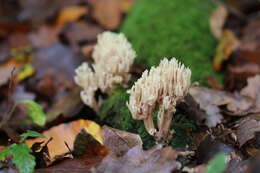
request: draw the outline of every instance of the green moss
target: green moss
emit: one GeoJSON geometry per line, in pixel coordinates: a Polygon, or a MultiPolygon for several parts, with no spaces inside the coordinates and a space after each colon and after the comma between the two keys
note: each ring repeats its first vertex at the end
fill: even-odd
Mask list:
{"type": "Polygon", "coordinates": [[[164,57],[175,57],[181,61],[192,70],[192,77],[193,81],[198,81],[203,85],[205,85],[205,75],[210,75],[220,80],[220,76],[213,72],[211,58],[213,56],[216,44],[216,41],[211,34],[209,28],[209,17],[211,12],[214,7],[209,1],[203,0],[138,0],[126,19],[121,30],[129,39],[138,55],[135,63],[143,64],[148,67],[155,65],[158,65],[159,61],[164,57]]]}
{"type": "MultiPolygon", "coordinates": [[[[129,96],[124,89],[119,89],[111,94],[103,103],[101,108],[100,117],[103,122],[104,123],[112,127],[130,132],[139,134],[143,141],[145,150],[151,147],[155,144],[154,138],[147,133],[144,126],[142,121],[138,121],[133,119],[130,112],[127,107],[125,103],[129,100],[129,96]]],[[[170,144],[174,147],[178,147],[182,148],[190,145],[191,143],[192,133],[186,131],[190,128],[194,131],[196,129],[193,122],[185,118],[185,116],[178,113],[175,117],[173,122],[172,127],[176,132],[170,144]]],[[[156,116],[153,117],[156,119],[156,116]]]]}

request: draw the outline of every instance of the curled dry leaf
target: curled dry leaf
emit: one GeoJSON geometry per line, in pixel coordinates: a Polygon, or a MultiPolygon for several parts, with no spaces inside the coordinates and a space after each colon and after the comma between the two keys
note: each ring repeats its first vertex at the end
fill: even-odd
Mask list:
{"type": "Polygon", "coordinates": [[[214,58],[213,65],[213,66],[216,71],[220,71],[222,66],[222,63],[229,58],[229,57],[235,49],[239,46],[240,42],[236,37],[232,31],[230,30],[224,30],[224,31],[221,37],[220,36],[220,41],[217,47],[216,54],[214,58]]]}
{"type": "Polygon", "coordinates": [[[217,105],[213,102],[211,93],[210,92],[210,91],[214,91],[209,89],[196,87],[192,87],[189,91],[190,94],[195,100],[199,105],[201,109],[205,111],[206,114],[200,114],[197,116],[204,116],[202,117],[196,117],[196,121],[198,121],[205,120],[205,124],[209,127],[213,127],[217,125],[217,124],[221,122],[222,116],[220,113],[220,111],[217,105]]]}
{"type": "Polygon", "coordinates": [[[217,7],[213,12],[210,19],[210,28],[213,35],[218,39],[220,39],[222,35],[222,30],[224,25],[226,21],[227,15],[228,17],[228,12],[227,8],[222,5],[221,5],[217,7]]]}
{"type": "Polygon", "coordinates": [[[247,96],[242,95],[236,92],[232,93],[210,89],[197,87],[193,87],[190,89],[190,93],[203,109],[205,109],[207,113],[213,117],[220,117],[219,114],[219,110],[218,106],[224,106],[226,107],[221,109],[230,115],[239,116],[241,116],[246,115],[250,113],[254,113],[257,111],[251,107],[255,104],[253,98],[250,98],[247,96]]]}
{"type": "Polygon", "coordinates": [[[136,146],[142,146],[142,141],[139,135],[131,133],[124,131],[118,130],[107,126],[103,126],[102,128],[102,132],[103,142],[105,146],[110,152],[110,153],[114,153],[117,156],[121,156],[125,154],[128,150],[136,146]]]}
{"type": "Polygon", "coordinates": [[[170,147],[162,148],[161,146],[157,146],[151,149],[146,151],[142,150],[142,146],[136,146],[128,151],[124,156],[120,157],[116,157],[115,155],[111,154],[110,154],[104,158],[100,164],[96,167],[92,169],[92,173],[129,173],[127,172],[136,173],[141,173],[139,172],[146,173],[152,172],[155,173],[170,173],[180,168],[180,163],[176,161],[176,160],[178,153],[170,147]]]}
{"type": "Polygon", "coordinates": [[[254,105],[252,107],[250,112],[253,113],[260,113],[260,75],[256,75],[256,76],[249,78],[248,77],[247,83],[248,83],[246,87],[242,89],[240,93],[241,93],[241,95],[249,97],[254,100],[254,105]]]}

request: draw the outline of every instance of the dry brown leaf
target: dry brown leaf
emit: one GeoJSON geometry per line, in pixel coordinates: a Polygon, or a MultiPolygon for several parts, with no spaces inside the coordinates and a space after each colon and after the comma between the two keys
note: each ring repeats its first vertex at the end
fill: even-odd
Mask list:
{"type": "Polygon", "coordinates": [[[130,173],[128,172],[135,173],[151,173],[149,172],[158,173],[170,173],[180,168],[180,163],[176,161],[177,155],[178,153],[170,147],[162,148],[161,146],[157,146],[151,149],[146,151],[142,150],[142,147],[138,146],[136,146],[128,151],[124,156],[120,157],[116,157],[115,155],[111,154],[105,157],[102,161],[97,167],[92,169],[92,173],[130,173]]]}
{"type": "Polygon", "coordinates": [[[14,66],[10,65],[4,65],[6,66],[1,65],[0,68],[0,77],[1,75],[0,80],[0,86],[1,86],[7,83],[11,76],[11,73],[14,68],[14,66]]]}
{"type": "Polygon", "coordinates": [[[240,120],[236,123],[235,127],[237,130],[235,131],[238,141],[240,147],[246,143],[248,141],[254,138],[255,136],[255,132],[260,131],[260,122],[258,117],[256,116],[249,116],[251,117],[247,117],[240,120]]]}
{"type": "Polygon", "coordinates": [[[119,0],[92,0],[91,2],[94,8],[92,16],[106,29],[112,30],[118,28],[118,27],[120,24],[122,15],[118,1],[119,0]]]}
{"type": "Polygon", "coordinates": [[[232,31],[228,30],[224,30],[224,31],[220,39],[220,41],[218,45],[216,50],[216,54],[214,58],[213,65],[213,66],[216,71],[220,71],[222,66],[222,63],[229,58],[229,57],[235,49],[239,47],[240,42],[236,37],[232,31]]]}
{"type": "Polygon", "coordinates": [[[228,12],[227,8],[222,5],[221,5],[217,7],[213,12],[211,16],[210,22],[210,26],[212,34],[218,39],[221,39],[222,34],[223,30],[223,27],[226,21],[227,15],[228,17],[228,12]]]}
{"type": "Polygon", "coordinates": [[[195,87],[190,88],[190,93],[198,103],[199,103],[201,108],[205,110],[212,120],[213,122],[219,119],[220,118],[218,105],[219,106],[224,106],[227,108],[223,109],[227,114],[237,116],[241,116],[246,115],[255,111],[251,109],[254,104],[254,101],[246,96],[243,96],[238,93],[231,93],[223,91],[216,90],[205,88],[195,87]]]}
{"type": "Polygon", "coordinates": [[[58,35],[61,29],[61,27],[57,26],[51,26],[43,25],[35,32],[31,32],[33,33],[29,34],[29,39],[32,45],[38,47],[42,47],[50,45],[58,41],[58,35]]]}
{"type": "Polygon", "coordinates": [[[247,86],[240,91],[241,95],[249,97],[253,100],[254,100],[254,104],[251,109],[255,111],[251,111],[251,113],[260,113],[260,75],[257,75],[253,77],[247,79],[247,86]]]}
{"type": "Polygon", "coordinates": [[[103,126],[102,128],[102,132],[103,142],[105,146],[109,151],[110,153],[114,153],[117,156],[121,156],[127,152],[130,149],[136,146],[142,146],[142,141],[139,135],[131,133],[124,131],[118,130],[107,126],[103,126]]]}
{"type": "Polygon", "coordinates": [[[104,31],[103,30],[100,26],[94,24],[88,23],[81,21],[76,21],[78,22],[73,22],[66,26],[65,30],[61,33],[64,34],[70,43],[75,45],[81,42],[92,42],[96,40],[98,34],[99,34],[104,31]]]}
{"type": "MultiPolygon", "coordinates": [[[[43,134],[46,138],[45,140],[47,140],[52,137],[53,139],[48,145],[51,161],[55,156],[64,154],[68,152],[68,149],[64,143],[65,142],[68,144],[69,148],[73,149],[74,141],[76,137],[81,130],[82,129],[84,129],[90,134],[98,141],[102,143],[101,133],[101,129],[99,125],[92,121],[86,120],[79,120],[68,123],[61,124],[43,132],[43,134]]],[[[42,138],[37,138],[35,139],[26,141],[26,144],[31,147],[35,142],[40,142],[44,140],[42,138]]]]}
{"type": "Polygon", "coordinates": [[[58,26],[62,26],[66,23],[70,22],[75,21],[80,17],[86,14],[87,14],[88,10],[86,6],[69,6],[64,8],[60,11],[60,12],[57,19],[56,23],[58,26]]]}
{"type": "Polygon", "coordinates": [[[77,158],[66,160],[56,165],[48,167],[49,168],[40,169],[36,169],[35,172],[38,173],[90,173],[91,171],[90,172],[91,167],[95,166],[99,163],[100,163],[103,158],[102,156],[87,156],[89,157],[77,158]]]}

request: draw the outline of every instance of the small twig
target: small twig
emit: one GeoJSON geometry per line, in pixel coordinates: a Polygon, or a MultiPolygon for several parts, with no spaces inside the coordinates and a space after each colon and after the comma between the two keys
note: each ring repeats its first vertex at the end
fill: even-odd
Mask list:
{"type": "MultiPolygon", "coordinates": [[[[7,110],[4,114],[2,119],[0,123],[0,129],[9,121],[17,105],[16,104],[15,102],[10,109],[11,110],[7,110]]],[[[14,67],[11,72],[10,81],[8,86],[7,101],[8,104],[11,104],[10,101],[11,90],[13,86],[14,82],[14,77],[15,67],[14,67]]]]}
{"type": "Polygon", "coordinates": [[[72,156],[72,151],[66,141],[64,141],[64,142],[66,146],[69,151],[69,152],[72,156]]]}
{"type": "Polygon", "coordinates": [[[13,113],[17,105],[15,104],[17,103],[14,103],[11,108],[9,112],[6,112],[3,116],[3,118],[1,122],[0,123],[0,129],[10,120],[13,113]]]}
{"type": "Polygon", "coordinates": [[[11,91],[13,87],[14,83],[14,77],[15,67],[14,67],[11,72],[9,85],[8,86],[7,101],[8,104],[10,104],[10,99],[11,91]]]}

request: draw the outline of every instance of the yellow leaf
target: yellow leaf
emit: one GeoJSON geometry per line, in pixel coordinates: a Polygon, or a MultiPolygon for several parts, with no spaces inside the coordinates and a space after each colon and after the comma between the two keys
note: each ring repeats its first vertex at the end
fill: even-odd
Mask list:
{"type": "Polygon", "coordinates": [[[57,21],[56,20],[57,25],[63,25],[68,22],[76,21],[80,17],[85,14],[86,14],[88,10],[87,11],[87,7],[81,6],[69,6],[71,7],[66,7],[61,10],[58,16],[57,21]]]}
{"type": "Polygon", "coordinates": [[[32,65],[28,63],[21,67],[20,71],[16,77],[16,81],[19,82],[29,77],[34,74],[35,71],[32,65]]]}
{"type": "Polygon", "coordinates": [[[213,65],[213,66],[216,71],[220,71],[222,66],[223,61],[227,60],[234,50],[239,46],[240,42],[233,33],[232,31],[228,30],[224,30],[224,31],[221,37],[218,45],[216,49],[216,54],[214,58],[213,65]]]}
{"type": "Polygon", "coordinates": [[[47,141],[48,139],[52,137],[53,139],[48,145],[51,160],[55,157],[55,156],[63,154],[68,152],[68,149],[64,143],[65,141],[72,150],[74,146],[74,142],[76,137],[83,128],[99,142],[102,144],[103,142],[101,135],[101,127],[96,123],[92,121],[88,120],[77,120],[69,123],[60,124],[60,125],[53,127],[48,130],[43,132],[42,134],[46,137],[44,140],[42,138],[38,138],[31,140],[26,140],[26,144],[31,147],[35,142],[47,141]]]}

